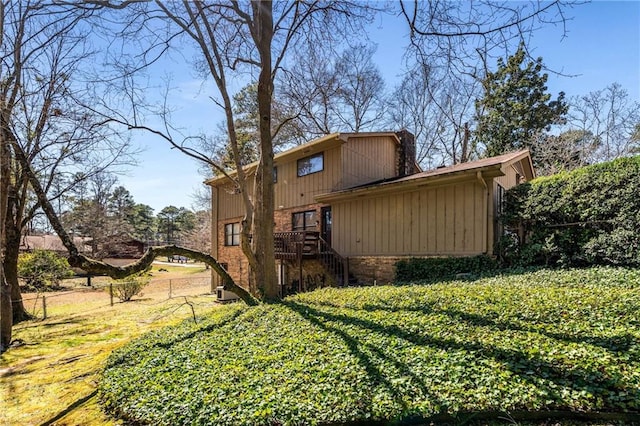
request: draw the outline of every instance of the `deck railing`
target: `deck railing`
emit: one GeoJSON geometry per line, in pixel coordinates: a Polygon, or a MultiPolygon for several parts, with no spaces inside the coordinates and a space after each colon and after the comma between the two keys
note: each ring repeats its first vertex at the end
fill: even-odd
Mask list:
{"type": "Polygon", "coordinates": [[[306,257],[315,257],[318,253],[319,232],[315,231],[293,231],[291,232],[280,232],[274,234],[274,240],[275,256],[277,259],[296,260],[300,260],[306,257]]]}
{"type": "Polygon", "coordinates": [[[274,239],[275,257],[278,259],[288,260],[300,262],[304,259],[314,258],[319,260],[328,272],[334,276],[338,285],[347,285],[349,281],[348,261],[332,248],[330,244],[320,237],[320,233],[316,231],[294,231],[290,232],[280,232],[274,234],[274,239]]]}
{"type": "Polygon", "coordinates": [[[319,249],[318,256],[320,261],[328,272],[329,271],[335,278],[338,285],[343,286],[349,284],[349,274],[348,259],[343,258],[339,253],[332,248],[330,244],[320,237],[318,243],[319,249]]]}

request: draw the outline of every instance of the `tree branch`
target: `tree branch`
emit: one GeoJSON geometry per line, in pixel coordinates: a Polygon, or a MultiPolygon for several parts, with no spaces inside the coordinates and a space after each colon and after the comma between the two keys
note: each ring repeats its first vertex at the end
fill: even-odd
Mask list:
{"type": "Polygon", "coordinates": [[[233,280],[213,257],[207,254],[176,246],[165,246],[154,248],[149,248],[142,258],[131,264],[121,267],[116,267],[80,254],[74,243],[62,225],[31,166],[28,162],[24,152],[16,141],[9,141],[14,148],[15,154],[17,159],[26,173],[39,202],[49,221],[69,253],[69,265],[79,267],[93,274],[104,274],[114,278],[122,278],[148,269],[156,256],[178,254],[202,261],[211,266],[220,276],[223,280],[225,287],[237,294],[247,305],[255,305],[259,302],[245,290],[237,285],[233,280]]]}
{"type": "Polygon", "coordinates": [[[181,255],[208,264],[221,278],[224,284],[225,289],[229,290],[235,293],[246,303],[252,307],[260,303],[243,288],[235,284],[233,280],[220,264],[210,255],[197,251],[186,248],[173,245],[166,246],[150,247],[140,259],[130,264],[120,267],[107,264],[98,260],[93,259],[81,254],[77,254],[69,258],[69,264],[74,267],[78,267],[93,274],[100,275],[106,275],[115,279],[121,279],[139,272],[147,271],[151,266],[155,258],[160,256],[181,255]]]}

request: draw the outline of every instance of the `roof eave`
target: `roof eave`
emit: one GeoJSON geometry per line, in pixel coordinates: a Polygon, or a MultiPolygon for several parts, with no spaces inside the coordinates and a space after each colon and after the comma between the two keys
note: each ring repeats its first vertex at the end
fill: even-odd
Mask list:
{"type": "MultiPolygon", "coordinates": [[[[332,133],[305,144],[300,145],[296,147],[278,154],[274,155],[274,164],[280,161],[284,161],[295,156],[308,155],[312,154],[321,148],[326,148],[326,145],[333,141],[338,141],[341,143],[345,143],[347,139],[340,133],[332,133]]],[[[212,186],[228,181],[236,176],[237,172],[234,170],[225,175],[220,175],[204,181],[204,184],[212,186]]],[[[259,162],[257,161],[244,166],[244,171],[248,174],[257,168],[259,162]]]]}
{"type": "Polygon", "coordinates": [[[323,203],[327,203],[331,201],[340,201],[357,197],[376,196],[399,191],[407,191],[430,186],[439,186],[477,178],[479,172],[483,178],[493,178],[505,175],[501,169],[502,164],[487,166],[432,176],[427,176],[411,180],[405,180],[393,182],[387,182],[380,184],[321,194],[315,197],[316,201],[323,203]]]}

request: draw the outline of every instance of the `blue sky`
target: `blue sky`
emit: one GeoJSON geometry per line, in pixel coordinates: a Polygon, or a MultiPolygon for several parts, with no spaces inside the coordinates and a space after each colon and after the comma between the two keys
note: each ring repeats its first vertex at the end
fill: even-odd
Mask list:
{"type": "MultiPolygon", "coordinates": [[[[576,6],[566,13],[572,19],[567,22],[565,37],[561,27],[548,27],[534,34],[531,44],[533,55],[542,56],[546,67],[565,75],[550,74],[548,82],[549,91],[554,95],[563,90],[568,97],[582,95],[592,91],[602,89],[614,82],[620,83],[629,93],[632,100],[640,101],[640,2],[632,1],[620,2],[599,1],[576,6]]],[[[133,142],[146,149],[140,157],[138,166],[119,178],[121,184],[129,190],[137,203],[147,204],[154,208],[156,213],[168,205],[190,208],[193,203],[192,195],[197,188],[202,186],[203,177],[198,173],[198,166],[194,161],[170,148],[166,142],[144,133],[134,133],[132,137],[133,142]]],[[[176,88],[172,98],[176,109],[174,116],[179,126],[191,131],[206,131],[212,134],[223,117],[221,113],[208,97],[213,92],[210,86],[204,85],[193,74],[182,59],[167,63],[172,73],[172,86],[176,88]]],[[[378,44],[376,59],[389,88],[396,85],[406,39],[406,24],[399,20],[386,19],[371,26],[370,38],[378,44]]],[[[240,87],[243,82],[236,82],[240,87]]]]}

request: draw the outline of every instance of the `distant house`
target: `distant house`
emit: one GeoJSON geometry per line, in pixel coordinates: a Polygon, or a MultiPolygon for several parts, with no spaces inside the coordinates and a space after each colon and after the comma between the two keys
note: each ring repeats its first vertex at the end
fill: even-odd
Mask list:
{"type": "MultiPolygon", "coordinates": [[[[66,255],[67,251],[60,238],[56,235],[25,235],[27,236],[22,236],[19,250],[22,252],[31,252],[35,250],[47,250],[55,252],[60,255],[66,255]]],[[[73,242],[81,253],[91,253],[91,248],[89,244],[90,239],[85,237],[73,237],[73,242]]]]}
{"type": "MultiPolygon", "coordinates": [[[[141,257],[144,253],[146,246],[143,242],[133,238],[125,234],[110,236],[107,240],[96,245],[98,252],[99,258],[124,259],[133,259],[141,257]]],[[[28,235],[21,238],[20,252],[30,252],[36,250],[46,250],[53,251],[65,257],[68,253],[61,240],[57,235],[28,235]]],[[[88,237],[73,237],[73,241],[81,254],[92,255],[92,250],[93,240],[88,237]]]]}
{"type": "Polygon", "coordinates": [[[136,239],[125,233],[121,233],[119,234],[113,235],[105,239],[97,245],[101,255],[106,258],[121,259],[133,259],[140,258],[144,253],[146,249],[146,244],[140,240],[136,239]]]}
{"type": "MultiPolygon", "coordinates": [[[[405,131],[396,133],[339,133],[328,135],[275,156],[275,238],[278,275],[284,293],[330,284],[342,284],[346,282],[386,282],[394,279],[394,265],[398,260],[408,257],[467,256],[492,253],[499,231],[496,219],[505,190],[535,177],[530,155],[527,150],[429,171],[421,171],[415,162],[415,144],[413,135],[405,131]]],[[[243,212],[241,197],[237,194],[228,178],[221,176],[207,181],[212,190],[212,255],[222,263],[237,283],[248,286],[248,264],[240,248],[240,229],[243,212]]],[[[247,166],[247,172],[252,174],[256,164],[247,166]]]]}

